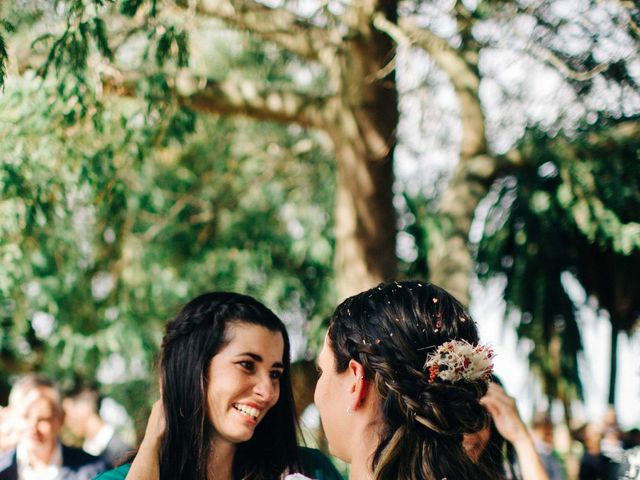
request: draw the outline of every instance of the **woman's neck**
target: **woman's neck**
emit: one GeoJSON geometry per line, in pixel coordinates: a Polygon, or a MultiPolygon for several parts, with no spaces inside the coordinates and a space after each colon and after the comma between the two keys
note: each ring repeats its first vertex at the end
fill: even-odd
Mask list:
{"type": "Polygon", "coordinates": [[[349,480],[372,480],[372,473],[369,466],[366,462],[353,462],[350,467],[349,480]]]}
{"type": "Polygon", "coordinates": [[[371,468],[372,459],[376,449],[380,442],[379,427],[376,423],[368,423],[362,429],[358,429],[361,433],[356,437],[360,440],[354,444],[352,451],[351,459],[349,480],[370,480],[374,477],[371,468]]]}
{"type": "Polygon", "coordinates": [[[208,472],[207,475],[208,480],[233,480],[233,462],[236,450],[235,444],[229,442],[213,439],[211,446],[211,451],[207,467],[208,472]]]}

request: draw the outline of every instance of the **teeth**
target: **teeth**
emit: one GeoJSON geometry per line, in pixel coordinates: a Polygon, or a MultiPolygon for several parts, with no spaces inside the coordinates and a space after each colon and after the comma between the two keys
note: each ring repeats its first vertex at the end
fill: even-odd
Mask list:
{"type": "Polygon", "coordinates": [[[238,404],[233,404],[234,408],[241,412],[254,418],[255,419],[257,419],[260,414],[260,410],[257,409],[246,405],[238,404]]]}

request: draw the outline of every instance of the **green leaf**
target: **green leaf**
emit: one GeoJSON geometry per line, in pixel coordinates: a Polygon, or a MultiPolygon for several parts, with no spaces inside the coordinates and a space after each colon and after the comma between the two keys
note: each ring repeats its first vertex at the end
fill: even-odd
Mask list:
{"type": "Polygon", "coordinates": [[[130,16],[134,16],[137,12],[144,2],[144,0],[122,0],[120,3],[120,11],[125,15],[130,16]]]}
{"type": "Polygon", "coordinates": [[[4,38],[0,32],[0,90],[4,87],[5,78],[6,74],[6,64],[8,60],[8,54],[4,38]]]}
{"type": "Polygon", "coordinates": [[[98,49],[100,53],[108,59],[111,60],[113,59],[113,53],[109,45],[105,21],[99,17],[95,17],[93,20],[93,34],[94,40],[98,49]]]}
{"type": "Polygon", "coordinates": [[[158,65],[162,66],[170,55],[170,50],[175,40],[175,27],[167,27],[160,36],[157,41],[155,54],[155,58],[158,65]]]}
{"type": "Polygon", "coordinates": [[[175,39],[176,44],[177,48],[177,63],[179,67],[185,68],[189,66],[189,62],[190,54],[188,41],[189,39],[187,32],[184,29],[176,34],[175,39]]]}

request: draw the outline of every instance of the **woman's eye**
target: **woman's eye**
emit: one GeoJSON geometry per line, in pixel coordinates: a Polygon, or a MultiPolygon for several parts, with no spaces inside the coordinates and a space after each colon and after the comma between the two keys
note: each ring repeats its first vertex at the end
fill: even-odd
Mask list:
{"type": "Polygon", "coordinates": [[[315,370],[316,369],[317,375],[319,378],[322,374],[322,369],[318,366],[316,364],[315,370]]]}
{"type": "Polygon", "coordinates": [[[273,379],[280,379],[282,376],[283,372],[279,370],[275,370],[270,372],[270,377],[273,379]]]}
{"type": "Polygon", "coordinates": [[[255,363],[251,361],[241,361],[237,363],[246,370],[252,372],[254,371],[255,367],[255,363]]]}

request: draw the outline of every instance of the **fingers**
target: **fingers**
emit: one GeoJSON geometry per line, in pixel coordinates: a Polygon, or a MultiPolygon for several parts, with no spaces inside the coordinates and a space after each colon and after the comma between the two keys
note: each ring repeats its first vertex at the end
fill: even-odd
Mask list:
{"type": "Polygon", "coordinates": [[[505,392],[503,388],[495,384],[491,384],[488,389],[487,394],[481,398],[480,402],[487,410],[491,416],[496,427],[499,433],[506,439],[513,442],[524,436],[527,431],[525,426],[518,412],[515,400],[505,392]]]}
{"type": "Polygon", "coordinates": [[[480,400],[480,402],[493,416],[498,413],[509,414],[517,413],[515,401],[513,398],[506,394],[503,388],[493,382],[489,387],[487,393],[480,400]]]}
{"type": "Polygon", "coordinates": [[[163,404],[162,400],[158,400],[153,404],[147,425],[146,434],[155,438],[159,438],[164,434],[165,428],[165,418],[163,404]]]}

